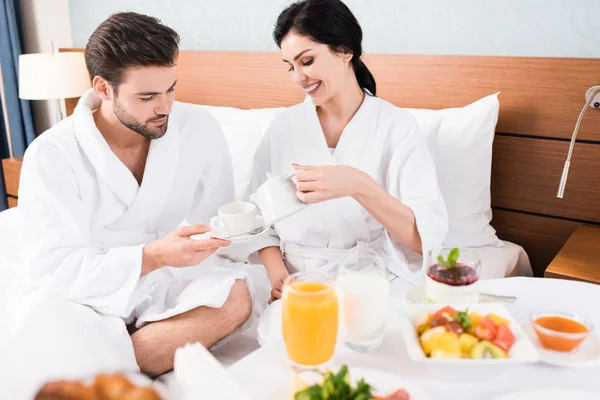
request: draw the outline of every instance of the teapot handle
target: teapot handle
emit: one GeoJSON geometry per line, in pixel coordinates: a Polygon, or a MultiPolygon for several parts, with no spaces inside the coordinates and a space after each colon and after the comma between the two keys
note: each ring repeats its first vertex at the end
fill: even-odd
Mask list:
{"type": "Polygon", "coordinates": [[[249,196],[249,199],[252,203],[257,204],[257,193],[254,193],[249,196]]]}

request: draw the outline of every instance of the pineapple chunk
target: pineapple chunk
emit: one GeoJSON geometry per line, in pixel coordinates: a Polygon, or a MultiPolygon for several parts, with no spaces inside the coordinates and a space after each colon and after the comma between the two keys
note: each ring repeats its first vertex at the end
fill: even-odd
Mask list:
{"type": "Polygon", "coordinates": [[[478,339],[474,336],[470,334],[466,333],[464,333],[459,336],[459,342],[460,348],[463,353],[470,353],[473,347],[478,343],[478,339]]]}
{"type": "Polygon", "coordinates": [[[454,354],[458,353],[460,358],[461,349],[460,348],[459,339],[457,334],[453,332],[447,332],[443,334],[435,337],[433,341],[433,346],[432,350],[440,349],[450,354],[454,354]]]}
{"type": "Polygon", "coordinates": [[[431,353],[436,342],[438,337],[448,332],[444,326],[439,326],[428,330],[420,336],[420,342],[423,350],[426,356],[430,356],[431,353]]]}

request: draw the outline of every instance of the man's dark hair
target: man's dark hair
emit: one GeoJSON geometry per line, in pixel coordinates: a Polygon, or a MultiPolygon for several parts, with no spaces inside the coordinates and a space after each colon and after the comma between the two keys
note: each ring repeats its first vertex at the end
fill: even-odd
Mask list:
{"type": "Polygon", "coordinates": [[[166,67],[175,65],[179,52],[179,35],[172,29],[164,25],[156,18],[132,12],[123,12],[112,15],[99,25],[90,37],[85,50],[85,60],[90,77],[100,76],[110,83],[116,91],[122,81],[123,69],[151,66],[166,67]]]}

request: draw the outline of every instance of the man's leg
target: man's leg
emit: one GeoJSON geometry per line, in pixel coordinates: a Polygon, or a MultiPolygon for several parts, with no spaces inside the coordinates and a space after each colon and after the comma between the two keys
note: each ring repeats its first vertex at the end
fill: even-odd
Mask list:
{"type": "Polygon", "coordinates": [[[236,280],[227,299],[221,308],[199,307],[164,320],[151,323],[141,328],[132,335],[133,344],[136,358],[141,370],[152,376],[156,376],[173,369],[175,349],[188,343],[199,342],[208,348],[224,337],[232,333],[249,318],[252,308],[252,300],[248,289],[243,280],[236,280]]]}

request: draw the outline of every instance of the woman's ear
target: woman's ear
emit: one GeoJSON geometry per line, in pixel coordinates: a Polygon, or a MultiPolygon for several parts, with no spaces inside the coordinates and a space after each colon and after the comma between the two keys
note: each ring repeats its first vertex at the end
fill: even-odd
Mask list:
{"type": "Polygon", "coordinates": [[[335,53],[342,58],[345,63],[349,63],[352,60],[353,56],[353,52],[348,48],[341,46],[336,49],[335,53]]]}

